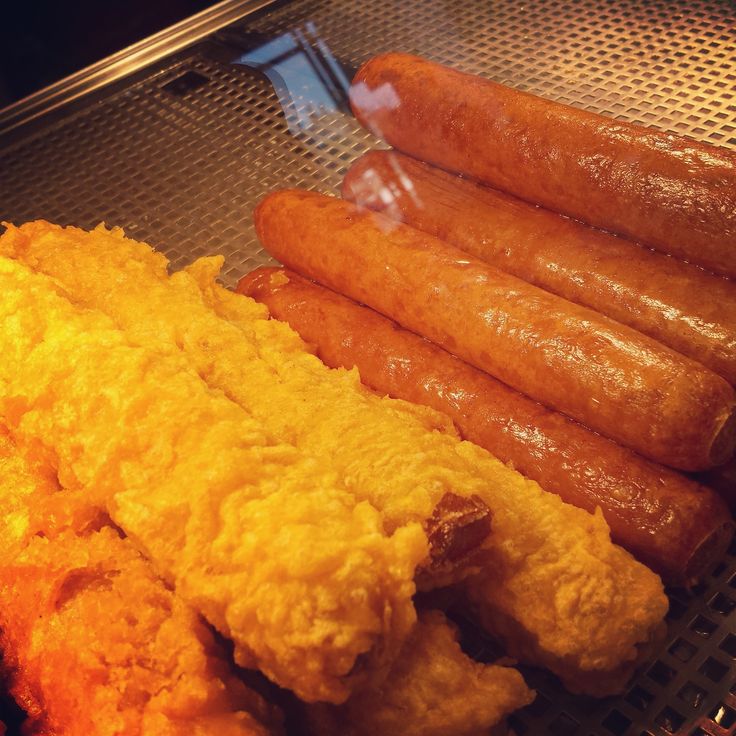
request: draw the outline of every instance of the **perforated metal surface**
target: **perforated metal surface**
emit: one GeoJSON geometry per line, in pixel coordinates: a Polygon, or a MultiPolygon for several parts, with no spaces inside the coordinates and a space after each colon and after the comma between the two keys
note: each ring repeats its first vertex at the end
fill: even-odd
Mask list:
{"type": "MultiPolygon", "coordinates": [[[[308,85],[277,93],[268,79],[241,64],[220,62],[204,47],[152,70],[147,77],[7,145],[0,141],[0,203],[2,218],[18,222],[39,217],[90,228],[102,219],[158,246],[179,266],[209,252],[227,256],[225,280],[232,284],[239,275],[268,260],[256,243],[251,224],[251,208],[263,193],[281,186],[302,186],[334,193],[348,164],[376,142],[343,110],[339,74],[334,74],[333,104],[308,85]]],[[[293,45],[292,64],[328,69],[335,63],[349,76],[369,56],[388,49],[414,52],[553,99],[736,148],[736,18],[732,2],[556,2],[503,0],[492,2],[398,0],[373,2],[290,2],[240,23],[219,37],[227,43],[230,62],[254,58],[255,48],[280,37],[293,45]]],[[[541,694],[534,705],[512,718],[518,734],[607,735],[736,733],[736,552],[734,548],[713,577],[691,595],[673,595],[668,640],[623,698],[597,701],[569,696],[543,672],[524,673],[541,694]]],[[[479,657],[490,651],[481,639],[470,637],[479,657]]]]}

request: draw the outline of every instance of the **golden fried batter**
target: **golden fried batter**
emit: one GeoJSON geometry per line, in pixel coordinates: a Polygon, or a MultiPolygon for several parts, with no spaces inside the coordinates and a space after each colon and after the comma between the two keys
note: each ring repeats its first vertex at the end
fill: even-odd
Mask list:
{"type": "Polygon", "coordinates": [[[153,561],[158,572],[175,584],[178,593],[235,643],[238,662],[259,669],[306,700],[343,701],[353,684],[374,669],[387,666],[415,622],[413,570],[427,555],[426,537],[419,524],[406,525],[387,538],[378,512],[367,502],[358,503],[336,483],[335,474],[289,444],[273,439],[252,416],[206,384],[193,372],[179,350],[153,350],[132,346],[102,313],[74,307],[51,278],[34,273],[16,261],[0,258],[0,410],[18,438],[40,442],[56,459],[65,487],[84,490],[91,502],[99,503],[153,561]],[[353,669],[359,656],[369,667],[353,669]]]}
{"type": "Polygon", "coordinates": [[[61,733],[70,736],[208,736],[213,733],[230,736],[265,736],[271,731],[263,724],[272,719],[265,702],[229,673],[208,629],[195,613],[154,577],[149,564],[109,527],[82,538],[66,531],[52,541],[37,536],[13,563],[0,565],[0,640],[12,694],[29,715],[27,734],[61,733]]]}
{"type": "Polygon", "coordinates": [[[379,509],[388,529],[400,529],[407,521],[428,519],[445,493],[481,498],[493,513],[493,531],[488,540],[489,560],[480,579],[471,585],[473,598],[486,626],[503,638],[511,654],[551,668],[573,688],[598,694],[620,690],[646,644],[660,625],[667,606],[660,579],[611,542],[604,519],[567,505],[468,442],[460,442],[447,419],[429,409],[375,396],[361,385],[356,371],[327,370],[288,326],[268,319],[266,309],[249,299],[227,291],[214,283],[222,259],[203,259],[186,271],[167,278],[165,259],[145,246],[99,227],[93,234],[40,222],[9,230],[0,240],[1,250],[60,280],[74,301],[104,310],[135,344],[180,351],[212,388],[219,389],[249,411],[274,438],[291,443],[328,465],[350,491],[379,509]]]}
{"type": "Polygon", "coordinates": [[[65,529],[72,529],[79,532],[98,526],[103,522],[104,512],[100,507],[86,502],[82,494],[60,491],[56,474],[52,468],[30,452],[20,453],[5,428],[0,423],[0,509],[0,534],[3,541],[0,547],[0,561],[12,560],[34,535],[52,536],[65,529]]]}
{"type": "Polygon", "coordinates": [[[29,712],[23,733],[98,736],[151,736],[218,732],[241,736],[265,736],[272,731],[263,724],[273,725],[280,732],[278,715],[256,694],[231,675],[208,630],[199,617],[155,577],[149,564],[109,526],[98,532],[90,532],[90,518],[103,525],[104,516],[80,494],[71,494],[61,489],[51,468],[26,448],[18,449],[0,426],[0,505],[6,513],[0,518],[0,535],[4,541],[0,551],[0,647],[3,651],[3,673],[16,700],[29,712]]]}
{"type": "Polygon", "coordinates": [[[474,662],[462,652],[457,642],[454,629],[439,611],[420,613],[418,623],[385,682],[380,687],[372,687],[355,694],[341,707],[321,705],[312,706],[309,711],[310,729],[316,736],[375,736],[379,734],[401,734],[405,736],[484,736],[509,713],[532,702],[533,694],[526,686],[520,674],[512,668],[474,662]]]}
{"type": "MultiPolygon", "coordinates": [[[[374,422],[364,426],[359,436],[355,428],[363,413],[370,413],[374,397],[361,389],[357,373],[327,372],[319,361],[304,352],[301,340],[289,328],[279,334],[274,355],[264,354],[263,340],[244,339],[241,329],[220,318],[204,303],[197,284],[187,272],[179,273],[169,280],[166,260],[146,246],[123,238],[121,232],[97,228],[93,233],[36,222],[17,229],[10,226],[0,241],[0,251],[58,279],[73,302],[106,312],[134,343],[167,351],[181,347],[194,368],[209,385],[220,390],[251,413],[273,437],[296,446],[338,472],[340,482],[353,492],[374,494],[386,487],[387,474],[369,467],[391,442],[374,422]],[[320,382],[319,400],[302,400],[316,381],[320,382]],[[360,462],[365,479],[360,479],[343,462],[360,462]],[[290,341],[287,363],[280,360],[283,339],[290,341]],[[367,436],[372,445],[365,453],[361,447],[367,436]],[[345,393],[351,397],[350,406],[344,404],[345,393]]],[[[419,579],[427,587],[446,585],[479,570],[477,550],[490,530],[487,523],[484,535],[467,534],[468,552],[452,564],[433,558],[419,579]]],[[[383,516],[389,534],[404,524],[407,516],[428,524],[443,496],[435,479],[429,479],[427,489],[417,484],[399,517],[390,510],[383,516]]],[[[442,415],[428,412],[425,417],[437,431],[456,433],[451,422],[442,415]]],[[[207,278],[214,278],[221,258],[201,262],[207,278]]],[[[258,327],[265,324],[271,332],[264,309],[258,308],[258,327]]],[[[428,457],[429,447],[415,450],[428,457]]],[[[423,411],[406,404],[406,411],[423,411]]],[[[400,494],[389,494],[397,501],[400,494]]]]}

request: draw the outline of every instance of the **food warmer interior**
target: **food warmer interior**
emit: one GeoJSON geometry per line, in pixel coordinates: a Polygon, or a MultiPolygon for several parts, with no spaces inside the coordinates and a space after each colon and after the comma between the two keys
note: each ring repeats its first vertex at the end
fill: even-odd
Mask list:
{"type": "MultiPolygon", "coordinates": [[[[730,193],[723,194],[722,209],[733,224],[736,135],[736,12],[728,0],[577,1],[384,0],[368,3],[357,0],[249,0],[217,4],[0,110],[0,197],[3,221],[16,226],[38,220],[90,230],[103,223],[155,248],[169,260],[169,272],[178,271],[203,256],[225,256],[218,283],[232,290],[252,270],[284,261],[265,249],[254,225],[253,209],[269,192],[300,188],[340,198],[345,175],[368,150],[389,148],[380,127],[362,124],[351,107],[351,83],[362,64],[377,55],[397,51],[543,98],[605,116],[604,127],[626,122],[700,142],[731,163],[730,193]]],[[[391,716],[370,726],[373,710],[403,709],[402,696],[421,700],[421,684],[412,692],[412,677],[424,678],[434,663],[376,692],[341,722],[339,696],[327,688],[329,705],[304,706],[290,689],[319,702],[319,692],[292,682],[275,664],[263,665],[270,678],[245,671],[258,668],[258,657],[240,659],[217,615],[207,616],[225,665],[281,715],[236,733],[457,734],[513,733],[519,736],[661,736],[675,734],[723,736],[736,732],[736,542],[722,539],[731,532],[726,502],[720,504],[718,554],[695,579],[667,580],[665,626],[647,643],[627,681],[598,696],[579,682],[563,686],[559,677],[535,660],[535,644],[509,652],[503,636],[519,622],[482,628],[475,605],[451,587],[417,592],[416,606],[444,609],[463,650],[469,673],[460,698],[448,680],[446,701],[468,701],[468,714],[435,729],[431,709],[442,710],[436,702],[424,706],[428,726],[391,716]],[[474,719],[475,701],[491,662],[515,668],[535,693],[486,721],[474,719]]],[[[25,594],[44,610],[40,588],[17,589],[24,568],[5,555],[0,578],[4,681],[0,717],[8,733],[93,733],[44,724],[44,708],[54,709],[55,683],[27,642],[15,651],[13,608],[25,594]]],[[[58,470],[60,486],[84,484],[63,438],[57,448],[46,435],[33,436],[33,420],[18,417],[28,406],[14,399],[1,402],[0,416],[12,439],[58,470]]],[[[327,218],[307,234],[307,213],[295,199],[288,224],[304,242],[316,236],[324,263],[335,257],[327,218]]],[[[80,320],[101,311],[55,275],[46,287],[71,301],[80,320]]],[[[111,512],[113,529],[148,556],[146,531],[126,527],[125,509],[111,512]]],[[[382,203],[384,226],[374,237],[393,238],[390,184],[384,181],[373,193],[382,203]]],[[[477,146],[505,146],[471,120],[457,124],[477,146]]],[[[23,402],[33,401],[36,358],[29,358],[27,379],[0,376],[0,386],[32,386],[23,402]]],[[[70,633],[67,656],[75,664],[62,675],[69,683],[87,666],[70,633]]],[[[181,588],[175,563],[154,568],[168,594],[181,588]]],[[[456,130],[442,131],[426,122],[436,149],[451,149],[456,130]]],[[[640,612],[617,607],[601,614],[624,629],[640,612]]],[[[463,288],[450,295],[437,285],[433,298],[449,300],[451,315],[467,296],[463,288]]],[[[115,731],[111,720],[100,733],[170,733],[153,724],[115,731]]],[[[530,577],[526,585],[557,586],[552,565],[545,579],[530,577]]],[[[341,673],[348,678],[371,666],[359,659],[341,673]]],[[[45,255],[27,256],[23,268],[39,271],[45,255]]],[[[191,733],[231,732],[226,720],[191,733]]],[[[490,508],[490,537],[506,522],[490,508]]],[[[568,171],[563,142],[552,168],[568,171]]],[[[5,310],[0,330],[10,331],[17,312],[5,310]]],[[[586,585],[627,585],[621,579],[597,581],[593,574],[586,585]]],[[[79,715],[95,701],[88,681],[89,701],[73,705],[79,715]]],[[[354,277],[369,290],[378,282],[362,273],[354,277]]],[[[614,589],[636,607],[654,605],[614,589]]],[[[715,249],[733,248],[733,229],[715,249]]],[[[123,286],[107,283],[111,305],[123,286]]],[[[486,94],[470,85],[470,106],[486,94]]],[[[63,646],[58,639],[41,639],[40,647],[63,646]]],[[[21,284],[18,305],[34,290],[21,284]]],[[[722,310],[734,319],[736,297],[722,310]]],[[[724,274],[706,277],[730,287],[724,274]]],[[[559,616],[551,601],[543,616],[559,616]]],[[[181,586],[196,603],[185,575],[181,586]]],[[[357,270],[370,261],[356,255],[357,270]]],[[[459,77],[450,97],[466,84],[459,77]]],[[[291,411],[274,403],[272,414],[291,411]]],[[[29,331],[9,338],[23,343],[29,331]]],[[[565,564],[576,565],[576,547],[565,564]]],[[[13,299],[4,286],[0,301],[13,299]]],[[[51,547],[54,535],[39,533],[51,547]]],[[[455,432],[438,424],[432,432],[455,432]]],[[[413,268],[409,252],[403,272],[413,268]]],[[[378,396],[392,391],[372,386],[378,396]]],[[[90,396],[102,389],[90,382],[90,396]]],[[[699,489],[711,482],[701,474],[699,489]]]]}

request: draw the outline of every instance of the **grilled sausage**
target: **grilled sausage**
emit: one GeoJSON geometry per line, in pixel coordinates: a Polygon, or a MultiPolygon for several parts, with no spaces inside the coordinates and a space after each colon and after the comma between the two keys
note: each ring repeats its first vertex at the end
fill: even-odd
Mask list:
{"type": "Polygon", "coordinates": [[[698,474],[695,477],[699,482],[711,488],[716,490],[725,501],[733,513],[736,513],[736,459],[733,459],[726,464],[698,474]]]}
{"type": "Polygon", "coordinates": [[[699,268],[590,227],[394,152],[373,150],[354,162],[343,181],[343,196],[431,234],[515,276],[628,325],[711,368],[735,386],[736,382],[736,284],[699,268]]]}
{"type": "Polygon", "coordinates": [[[415,157],[471,177],[519,197],[614,232],[731,277],[736,276],[736,152],[618,121],[541,98],[407,54],[390,53],[370,59],[356,74],[350,100],[357,119],[397,148],[415,157]]]}
{"type": "Polygon", "coordinates": [[[479,445],[566,501],[591,512],[600,507],[611,529],[612,538],[673,585],[687,585],[696,581],[723,555],[734,532],[727,506],[714,492],[673,471],[657,465],[587,429],[560,414],[547,409],[368,308],[284,269],[260,268],[241,279],[237,290],[265,304],[274,318],[287,322],[305,341],[316,347],[317,355],[330,367],[358,368],[362,381],[377,392],[432,407],[449,415],[465,438],[479,445]]]}
{"type": "Polygon", "coordinates": [[[695,470],[715,466],[731,457],[735,441],[734,390],[718,375],[633,330],[500,271],[424,233],[348,203],[312,192],[286,190],[270,194],[255,208],[255,227],[265,248],[287,266],[372,307],[449,350],[516,389],[655,460],[680,469],[695,470]]]}

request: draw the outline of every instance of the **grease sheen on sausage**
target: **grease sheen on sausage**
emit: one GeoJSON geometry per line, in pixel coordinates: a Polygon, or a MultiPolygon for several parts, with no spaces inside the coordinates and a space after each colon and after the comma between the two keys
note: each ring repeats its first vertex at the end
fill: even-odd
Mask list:
{"type": "Polygon", "coordinates": [[[736,276],[736,152],[678,136],[614,120],[523,92],[407,54],[391,53],[372,58],[360,68],[353,82],[350,102],[358,120],[397,148],[417,158],[466,175],[524,199],[628,237],[727,276],[736,276]]]}
{"type": "Polygon", "coordinates": [[[734,445],[734,392],[727,382],[701,365],[608,318],[542,290],[490,266],[433,237],[385,217],[343,201],[312,192],[285,190],[269,194],[256,208],[254,216],[257,233],[267,251],[290,268],[370,306],[545,405],[555,409],[665,465],[690,470],[712,467],[730,458],[734,445]]]}
{"type": "Polygon", "coordinates": [[[673,585],[687,585],[699,579],[725,552],[734,531],[727,507],[716,493],[671,470],[655,464],[531,400],[370,309],[282,268],[260,268],[242,278],[237,290],[267,305],[272,317],[286,322],[307,342],[316,347],[317,356],[330,367],[358,368],[363,383],[382,394],[430,406],[450,416],[464,438],[476,443],[562,499],[591,512],[600,507],[610,527],[613,539],[673,585]]]}
{"type": "Polygon", "coordinates": [[[735,386],[736,382],[736,284],[680,260],[657,253],[636,244],[436,168],[394,151],[372,151],[359,158],[348,171],[343,183],[343,197],[380,212],[433,235],[513,275],[630,326],[709,367],[735,386]]]}

